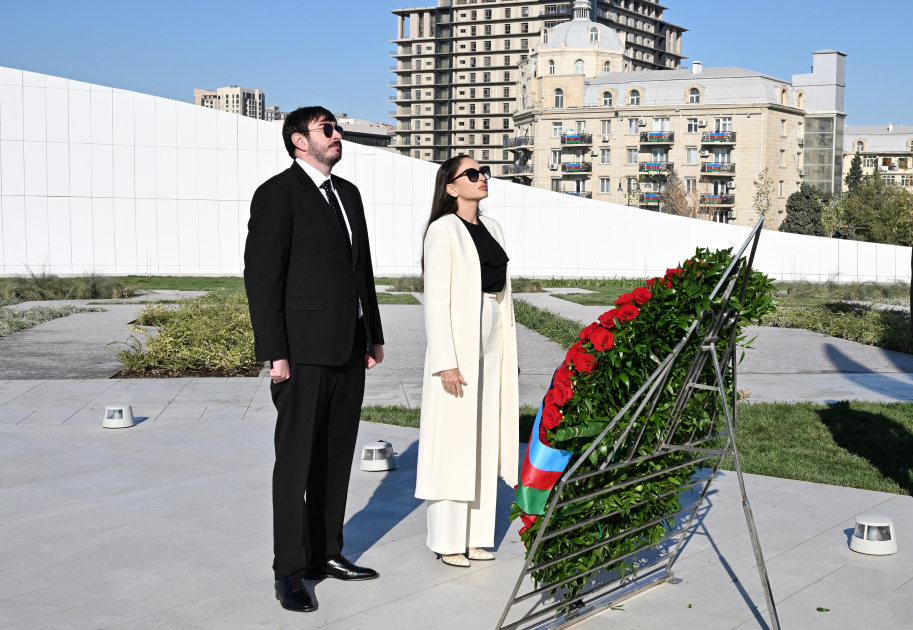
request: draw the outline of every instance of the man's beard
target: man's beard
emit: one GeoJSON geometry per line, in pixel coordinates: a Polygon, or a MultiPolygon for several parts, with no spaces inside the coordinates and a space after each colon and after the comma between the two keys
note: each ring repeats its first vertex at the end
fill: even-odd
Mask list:
{"type": "Polygon", "coordinates": [[[337,163],[339,162],[342,156],[342,149],[341,142],[338,144],[331,144],[326,149],[322,149],[316,146],[311,147],[310,153],[315,160],[320,163],[331,168],[337,163]],[[336,146],[340,147],[338,155],[330,157],[329,150],[336,146]]]}

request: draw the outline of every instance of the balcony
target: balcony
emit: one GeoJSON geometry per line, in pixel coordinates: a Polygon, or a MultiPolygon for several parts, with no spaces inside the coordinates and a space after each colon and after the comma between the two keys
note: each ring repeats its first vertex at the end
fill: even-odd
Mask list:
{"type": "Polygon", "coordinates": [[[507,176],[525,176],[533,174],[533,165],[528,163],[523,165],[504,165],[502,175],[507,176]]]}
{"type": "Polygon", "coordinates": [[[650,174],[660,174],[666,171],[670,171],[674,170],[674,162],[641,162],[639,165],[638,172],[650,174]]]}
{"type": "Polygon", "coordinates": [[[579,133],[575,134],[563,134],[560,136],[562,145],[575,145],[579,146],[586,145],[592,145],[592,134],[584,133],[579,133]]]}
{"type": "Polygon", "coordinates": [[[735,204],[735,196],[732,194],[700,194],[700,204],[705,205],[730,206],[735,204]]]}
{"type": "Polygon", "coordinates": [[[660,202],[660,197],[659,193],[641,193],[639,201],[640,205],[649,206],[659,206],[660,202]]]}
{"type": "Polygon", "coordinates": [[[396,50],[390,51],[390,56],[412,56],[412,50],[411,46],[409,47],[404,47],[402,53],[396,50]]]}
{"type": "Polygon", "coordinates": [[[592,199],[592,191],[573,191],[569,192],[564,192],[564,194],[583,198],[592,199]]]}
{"type": "Polygon", "coordinates": [[[572,162],[570,163],[561,163],[561,171],[565,173],[588,173],[592,172],[592,162],[572,162]]]}
{"type": "Polygon", "coordinates": [[[722,175],[734,175],[736,170],[735,167],[735,163],[726,163],[702,162],[700,172],[704,173],[722,175]]]}
{"type": "Polygon", "coordinates": [[[736,144],[736,132],[729,131],[727,132],[702,132],[702,143],[709,144],[736,144]]]}
{"type": "Polygon", "coordinates": [[[534,145],[534,137],[517,137],[502,141],[505,148],[518,147],[530,146],[534,145]]]}
{"type": "Polygon", "coordinates": [[[674,132],[640,132],[640,143],[655,144],[670,144],[674,142],[674,132]]]}

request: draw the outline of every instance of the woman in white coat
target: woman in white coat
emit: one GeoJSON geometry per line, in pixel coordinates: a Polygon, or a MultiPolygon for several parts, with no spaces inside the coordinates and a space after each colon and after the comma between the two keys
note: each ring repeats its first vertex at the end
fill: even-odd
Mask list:
{"type": "Polygon", "coordinates": [[[495,557],[482,547],[493,547],[498,476],[513,488],[518,478],[518,375],[516,335],[504,238],[500,224],[479,214],[479,201],[488,196],[489,170],[467,156],[457,156],[443,163],[437,175],[430,219],[425,233],[423,255],[424,307],[427,344],[424,375],[416,490],[416,497],[429,500],[427,546],[449,565],[468,567],[471,560],[490,560],[495,557]]]}

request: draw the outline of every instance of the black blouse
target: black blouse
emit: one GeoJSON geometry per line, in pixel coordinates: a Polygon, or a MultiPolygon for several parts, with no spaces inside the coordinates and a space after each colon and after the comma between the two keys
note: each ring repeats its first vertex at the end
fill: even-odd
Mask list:
{"type": "Polygon", "coordinates": [[[481,267],[481,275],[482,291],[486,293],[499,293],[504,289],[506,282],[506,270],[509,259],[506,253],[497,241],[489,232],[481,221],[477,224],[470,223],[459,217],[462,222],[469,232],[477,249],[481,267]]]}

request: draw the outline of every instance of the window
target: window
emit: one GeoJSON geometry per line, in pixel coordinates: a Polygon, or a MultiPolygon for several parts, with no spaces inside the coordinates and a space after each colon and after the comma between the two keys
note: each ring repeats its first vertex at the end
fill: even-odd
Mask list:
{"type": "Polygon", "coordinates": [[[894,175],[883,175],[882,178],[886,184],[894,186],[896,182],[894,175]]]}
{"type": "Polygon", "coordinates": [[[585,74],[585,66],[583,61],[578,59],[575,63],[575,73],[580,75],[585,74]]]}
{"type": "Polygon", "coordinates": [[[503,151],[502,152],[502,160],[506,161],[510,159],[509,155],[509,151],[505,150],[503,151]]]}
{"type": "Polygon", "coordinates": [[[469,113],[471,114],[475,114],[476,112],[476,105],[474,104],[470,104],[469,107],[469,113]]]}
{"type": "Polygon", "coordinates": [[[521,39],[520,42],[520,48],[528,51],[529,45],[528,39],[521,39]]]}
{"type": "Polygon", "coordinates": [[[510,119],[508,118],[503,118],[502,121],[502,128],[505,129],[509,129],[510,127],[510,119]]]}
{"type": "Polygon", "coordinates": [[[860,153],[864,151],[864,143],[860,141],[856,143],[856,152],[860,152],[860,153]]]}
{"type": "Polygon", "coordinates": [[[508,103],[503,103],[502,108],[502,113],[510,113],[510,104],[508,103]]]}
{"type": "Polygon", "coordinates": [[[508,87],[504,87],[503,90],[503,98],[510,98],[510,88],[508,87]]]}
{"type": "Polygon", "coordinates": [[[695,147],[687,147],[686,150],[686,164],[698,164],[698,149],[695,147]]]}
{"type": "Polygon", "coordinates": [[[469,77],[471,78],[469,79],[471,83],[475,83],[476,81],[476,73],[470,73],[469,77]]]}
{"type": "Polygon", "coordinates": [[[732,132],[732,117],[724,117],[722,118],[715,118],[715,132],[732,132]]]}
{"type": "Polygon", "coordinates": [[[490,135],[482,135],[482,143],[483,145],[487,145],[490,144],[490,135]]]}
{"type": "Polygon", "coordinates": [[[638,164],[638,150],[635,148],[627,148],[627,164],[638,164]]]}
{"type": "Polygon", "coordinates": [[[781,167],[785,167],[785,150],[780,150],[779,153],[779,166],[781,167]]]}
{"type": "Polygon", "coordinates": [[[600,193],[611,193],[611,182],[610,178],[600,178],[600,193]]]}
{"type": "Polygon", "coordinates": [[[863,166],[869,168],[874,168],[877,164],[877,157],[863,157],[863,166]]]}
{"type": "Polygon", "coordinates": [[[787,135],[786,126],[786,121],[781,119],[780,124],[780,135],[784,137],[787,135]]]}
{"type": "Polygon", "coordinates": [[[628,119],[628,135],[634,135],[639,134],[639,125],[640,121],[636,118],[628,119]]]}
{"type": "Polygon", "coordinates": [[[586,129],[586,122],[584,121],[576,121],[575,127],[577,133],[584,133],[586,129]]]}
{"type": "Polygon", "coordinates": [[[511,8],[506,8],[505,11],[504,17],[506,18],[510,18],[511,16],[511,8]]]}
{"type": "Polygon", "coordinates": [[[551,164],[561,164],[561,150],[551,150],[551,164]]]}
{"type": "Polygon", "coordinates": [[[491,96],[491,89],[489,88],[483,88],[482,93],[482,97],[485,98],[490,98],[491,96]]]}
{"type": "Polygon", "coordinates": [[[486,35],[490,36],[492,33],[492,29],[491,25],[485,25],[484,28],[484,35],[486,35]]]}
{"type": "Polygon", "coordinates": [[[686,194],[692,194],[696,192],[697,186],[696,187],[697,182],[696,178],[685,178],[685,184],[686,194]]]}
{"type": "Polygon", "coordinates": [[[559,108],[564,108],[564,95],[562,89],[559,88],[554,91],[554,107],[559,108]]]}
{"type": "Polygon", "coordinates": [[[472,20],[476,20],[477,18],[477,12],[476,10],[472,10],[470,13],[470,19],[472,20]]]}
{"type": "Polygon", "coordinates": [[[508,82],[510,81],[510,73],[509,71],[505,71],[503,74],[503,81],[508,82]]]}
{"type": "Polygon", "coordinates": [[[487,57],[483,57],[483,64],[486,68],[491,66],[491,57],[489,56],[485,56],[487,57]]]}
{"type": "Polygon", "coordinates": [[[599,32],[598,28],[594,27],[589,29],[589,42],[593,43],[599,41],[599,32]]]}
{"type": "Polygon", "coordinates": [[[552,137],[560,137],[562,132],[562,128],[563,124],[560,122],[552,122],[552,137]]]}
{"type": "Polygon", "coordinates": [[[549,60],[548,66],[550,75],[554,75],[555,73],[555,63],[553,60],[549,60]]]}
{"type": "MultiPolygon", "coordinates": [[[[469,143],[470,145],[474,145],[476,136],[474,134],[470,134],[468,137],[469,139],[469,143]]],[[[472,123],[475,121],[470,121],[470,128],[474,128],[473,127],[472,123]]]]}
{"type": "Polygon", "coordinates": [[[778,191],[779,197],[783,198],[784,194],[784,183],[785,182],[781,181],[779,182],[778,191]]]}
{"type": "Polygon", "coordinates": [[[608,61],[607,60],[604,64],[604,72],[610,72],[611,70],[611,63],[608,61]]]}
{"type": "Polygon", "coordinates": [[[477,27],[475,26],[471,26],[470,29],[470,35],[472,36],[476,36],[477,34],[477,27]]]}
{"type": "Polygon", "coordinates": [[[492,49],[492,42],[490,41],[485,41],[484,44],[484,50],[489,51],[493,50],[492,49]]]}
{"type": "Polygon", "coordinates": [[[613,106],[613,94],[610,92],[604,92],[602,96],[602,105],[609,107],[613,106]]]}
{"type": "Polygon", "coordinates": [[[600,154],[600,164],[611,164],[611,149],[601,149],[600,154]]]}
{"type": "MultiPolygon", "coordinates": [[[[529,33],[529,23],[521,23],[521,32],[524,33],[529,33]]],[[[528,8],[524,7],[524,11],[528,11],[528,8]]]]}
{"type": "Polygon", "coordinates": [[[907,187],[913,186],[913,176],[909,175],[902,175],[901,178],[901,185],[907,187]]]}
{"type": "Polygon", "coordinates": [[[668,132],[670,129],[670,119],[666,117],[661,118],[653,118],[653,132],[668,132]]]}
{"type": "Polygon", "coordinates": [[[488,114],[490,113],[490,110],[491,104],[487,103],[484,103],[483,106],[483,112],[481,113],[488,114]]]}
{"type": "Polygon", "coordinates": [[[601,120],[601,133],[604,135],[611,135],[611,120],[601,120]]]}
{"type": "Polygon", "coordinates": [[[482,160],[486,161],[489,160],[489,150],[483,150],[482,153],[482,160]]]}
{"type": "MultiPolygon", "coordinates": [[[[475,119],[471,119],[470,121],[469,119],[469,128],[471,129],[475,129],[476,121],[475,119]]],[[[470,113],[474,113],[474,111],[471,106],[471,108],[470,113]]]]}
{"type": "Polygon", "coordinates": [[[641,98],[640,97],[640,92],[637,90],[632,90],[629,95],[629,105],[640,105],[641,98]]]}
{"type": "Polygon", "coordinates": [[[506,35],[511,34],[511,26],[510,24],[506,24],[504,27],[504,34],[506,35]]]}
{"type": "Polygon", "coordinates": [[[491,73],[489,72],[484,72],[483,75],[483,82],[491,82],[491,73]]]}
{"type": "Polygon", "coordinates": [[[698,122],[698,118],[687,118],[687,133],[696,133],[699,131],[698,122]]]}
{"type": "Polygon", "coordinates": [[[558,179],[555,179],[551,180],[551,191],[555,192],[559,192],[560,190],[560,180],[558,179]]]}
{"type": "Polygon", "coordinates": [[[477,42],[471,42],[470,45],[470,51],[475,52],[477,49],[477,42]]]}
{"type": "Polygon", "coordinates": [[[475,156],[475,150],[470,150],[468,151],[468,155],[470,158],[474,158],[475,156]]]}
{"type": "Polygon", "coordinates": [[[475,98],[476,96],[476,88],[470,88],[469,93],[470,91],[470,98],[475,98]]]}
{"type": "Polygon", "coordinates": [[[689,92],[689,103],[695,104],[700,103],[700,91],[696,88],[692,88],[689,92]]]}
{"type": "Polygon", "coordinates": [[[714,148],[713,154],[713,158],[715,163],[722,163],[726,164],[731,163],[731,149],[727,148],[714,148]]]}
{"type": "Polygon", "coordinates": [[[485,129],[490,129],[490,119],[483,119],[482,122],[482,128],[485,129]]]}
{"type": "Polygon", "coordinates": [[[507,65],[506,66],[510,65],[510,57],[509,55],[505,55],[503,58],[503,65],[507,65]]]}

